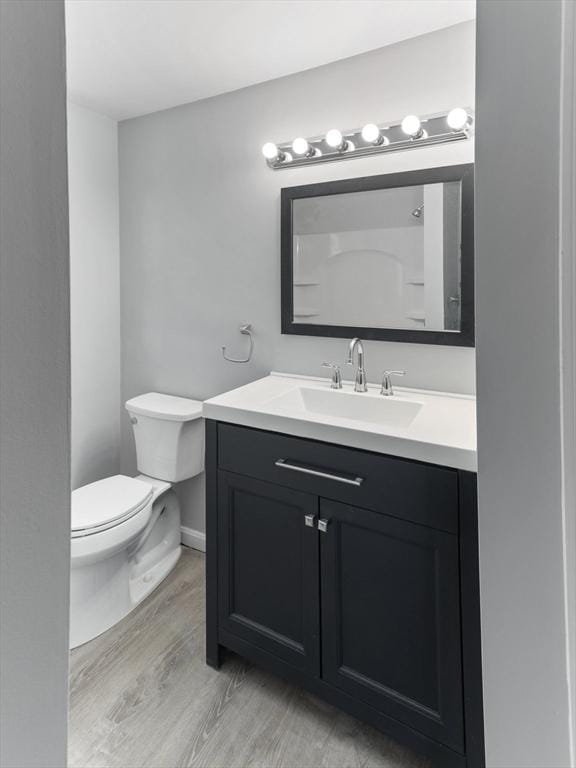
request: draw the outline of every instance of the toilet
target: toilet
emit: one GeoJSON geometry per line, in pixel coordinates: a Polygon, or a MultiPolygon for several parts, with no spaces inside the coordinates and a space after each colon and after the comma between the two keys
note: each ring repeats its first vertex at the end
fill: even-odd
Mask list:
{"type": "Polygon", "coordinates": [[[72,491],[71,549],[70,649],[83,644],[109,629],[132,611],[172,571],[180,556],[180,507],[171,485],[202,473],[204,466],[204,439],[201,401],[157,393],[147,393],[127,401],[125,405],[134,431],[139,475],[132,477],[116,475],[92,483],[72,491]]]}

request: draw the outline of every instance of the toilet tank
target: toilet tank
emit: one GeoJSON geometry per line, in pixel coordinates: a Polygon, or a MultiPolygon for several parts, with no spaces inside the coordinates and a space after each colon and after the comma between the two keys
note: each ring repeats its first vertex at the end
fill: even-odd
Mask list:
{"type": "Polygon", "coordinates": [[[200,474],[204,468],[204,428],[202,416],[202,402],[196,400],[156,393],[147,393],[128,400],[124,406],[129,413],[134,433],[137,455],[137,465],[139,472],[150,477],[172,482],[178,482],[200,474]]]}

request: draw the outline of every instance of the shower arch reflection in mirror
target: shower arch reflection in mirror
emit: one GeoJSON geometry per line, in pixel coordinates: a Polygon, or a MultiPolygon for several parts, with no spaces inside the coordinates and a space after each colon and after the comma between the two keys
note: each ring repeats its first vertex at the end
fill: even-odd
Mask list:
{"type": "Polygon", "coordinates": [[[423,228],[412,226],[385,230],[351,231],[295,235],[295,286],[294,321],[333,325],[342,324],[344,317],[347,324],[377,327],[422,328],[424,308],[423,281],[415,278],[423,273],[422,254],[423,228]],[[298,270],[300,265],[305,268],[305,273],[298,270]]]}

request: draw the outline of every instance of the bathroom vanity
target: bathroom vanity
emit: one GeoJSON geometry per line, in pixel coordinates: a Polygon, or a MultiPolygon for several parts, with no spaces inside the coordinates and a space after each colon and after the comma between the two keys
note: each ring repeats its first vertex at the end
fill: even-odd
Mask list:
{"type": "Polygon", "coordinates": [[[275,374],[205,402],[207,493],[207,661],[218,668],[227,648],[301,686],[431,758],[436,766],[483,766],[483,745],[476,508],[475,400],[469,397],[402,389],[385,398],[371,385],[365,393],[355,393],[349,383],[336,391],[324,380],[275,374]]]}

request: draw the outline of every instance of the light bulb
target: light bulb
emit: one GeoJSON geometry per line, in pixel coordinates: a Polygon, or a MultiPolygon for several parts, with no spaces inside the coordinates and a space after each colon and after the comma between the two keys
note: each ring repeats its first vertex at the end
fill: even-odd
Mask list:
{"type": "Polygon", "coordinates": [[[367,123],[363,128],[361,134],[364,141],[368,143],[378,143],[381,136],[380,131],[377,125],[371,123],[367,123]]]}
{"type": "Polygon", "coordinates": [[[296,155],[305,155],[309,152],[310,148],[309,142],[304,138],[299,137],[294,140],[292,144],[292,149],[296,155]]]}
{"type": "Polygon", "coordinates": [[[417,116],[413,115],[408,115],[402,120],[401,128],[404,133],[412,138],[419,138],[423,133],[420,120],[417,116]]]}
{"type": "Polygon", "coordinates": [[[262,149],[262,153],[264,157],[268,160],[274,160],[279,158],[280,153],[278,149],[277,145],[271,142],[268,142],[263,145],[262,149]]]}
{"type": "Polygon", "coordinates": [[[328,145],[334,148],[338,148],[342,147],[343,141],[343,137],[341,132],[337,129],[330,129],[325,136],[325,140],[328,145]]]}
{"type": "Polygon", "coordinates": [[[447,125],[454,131],[460,131],[465,129],[469,123],[469,116],[465,109],[457,107],[450,111],[447,116],[447,125]]]}
{"type": "Polygon", "coordinates": [[[389,138],[383,135],[377,125],[370,123],[363,127],[361,134],[364,141],[375,146],[387,146],[390,142],[389,138]]]}

